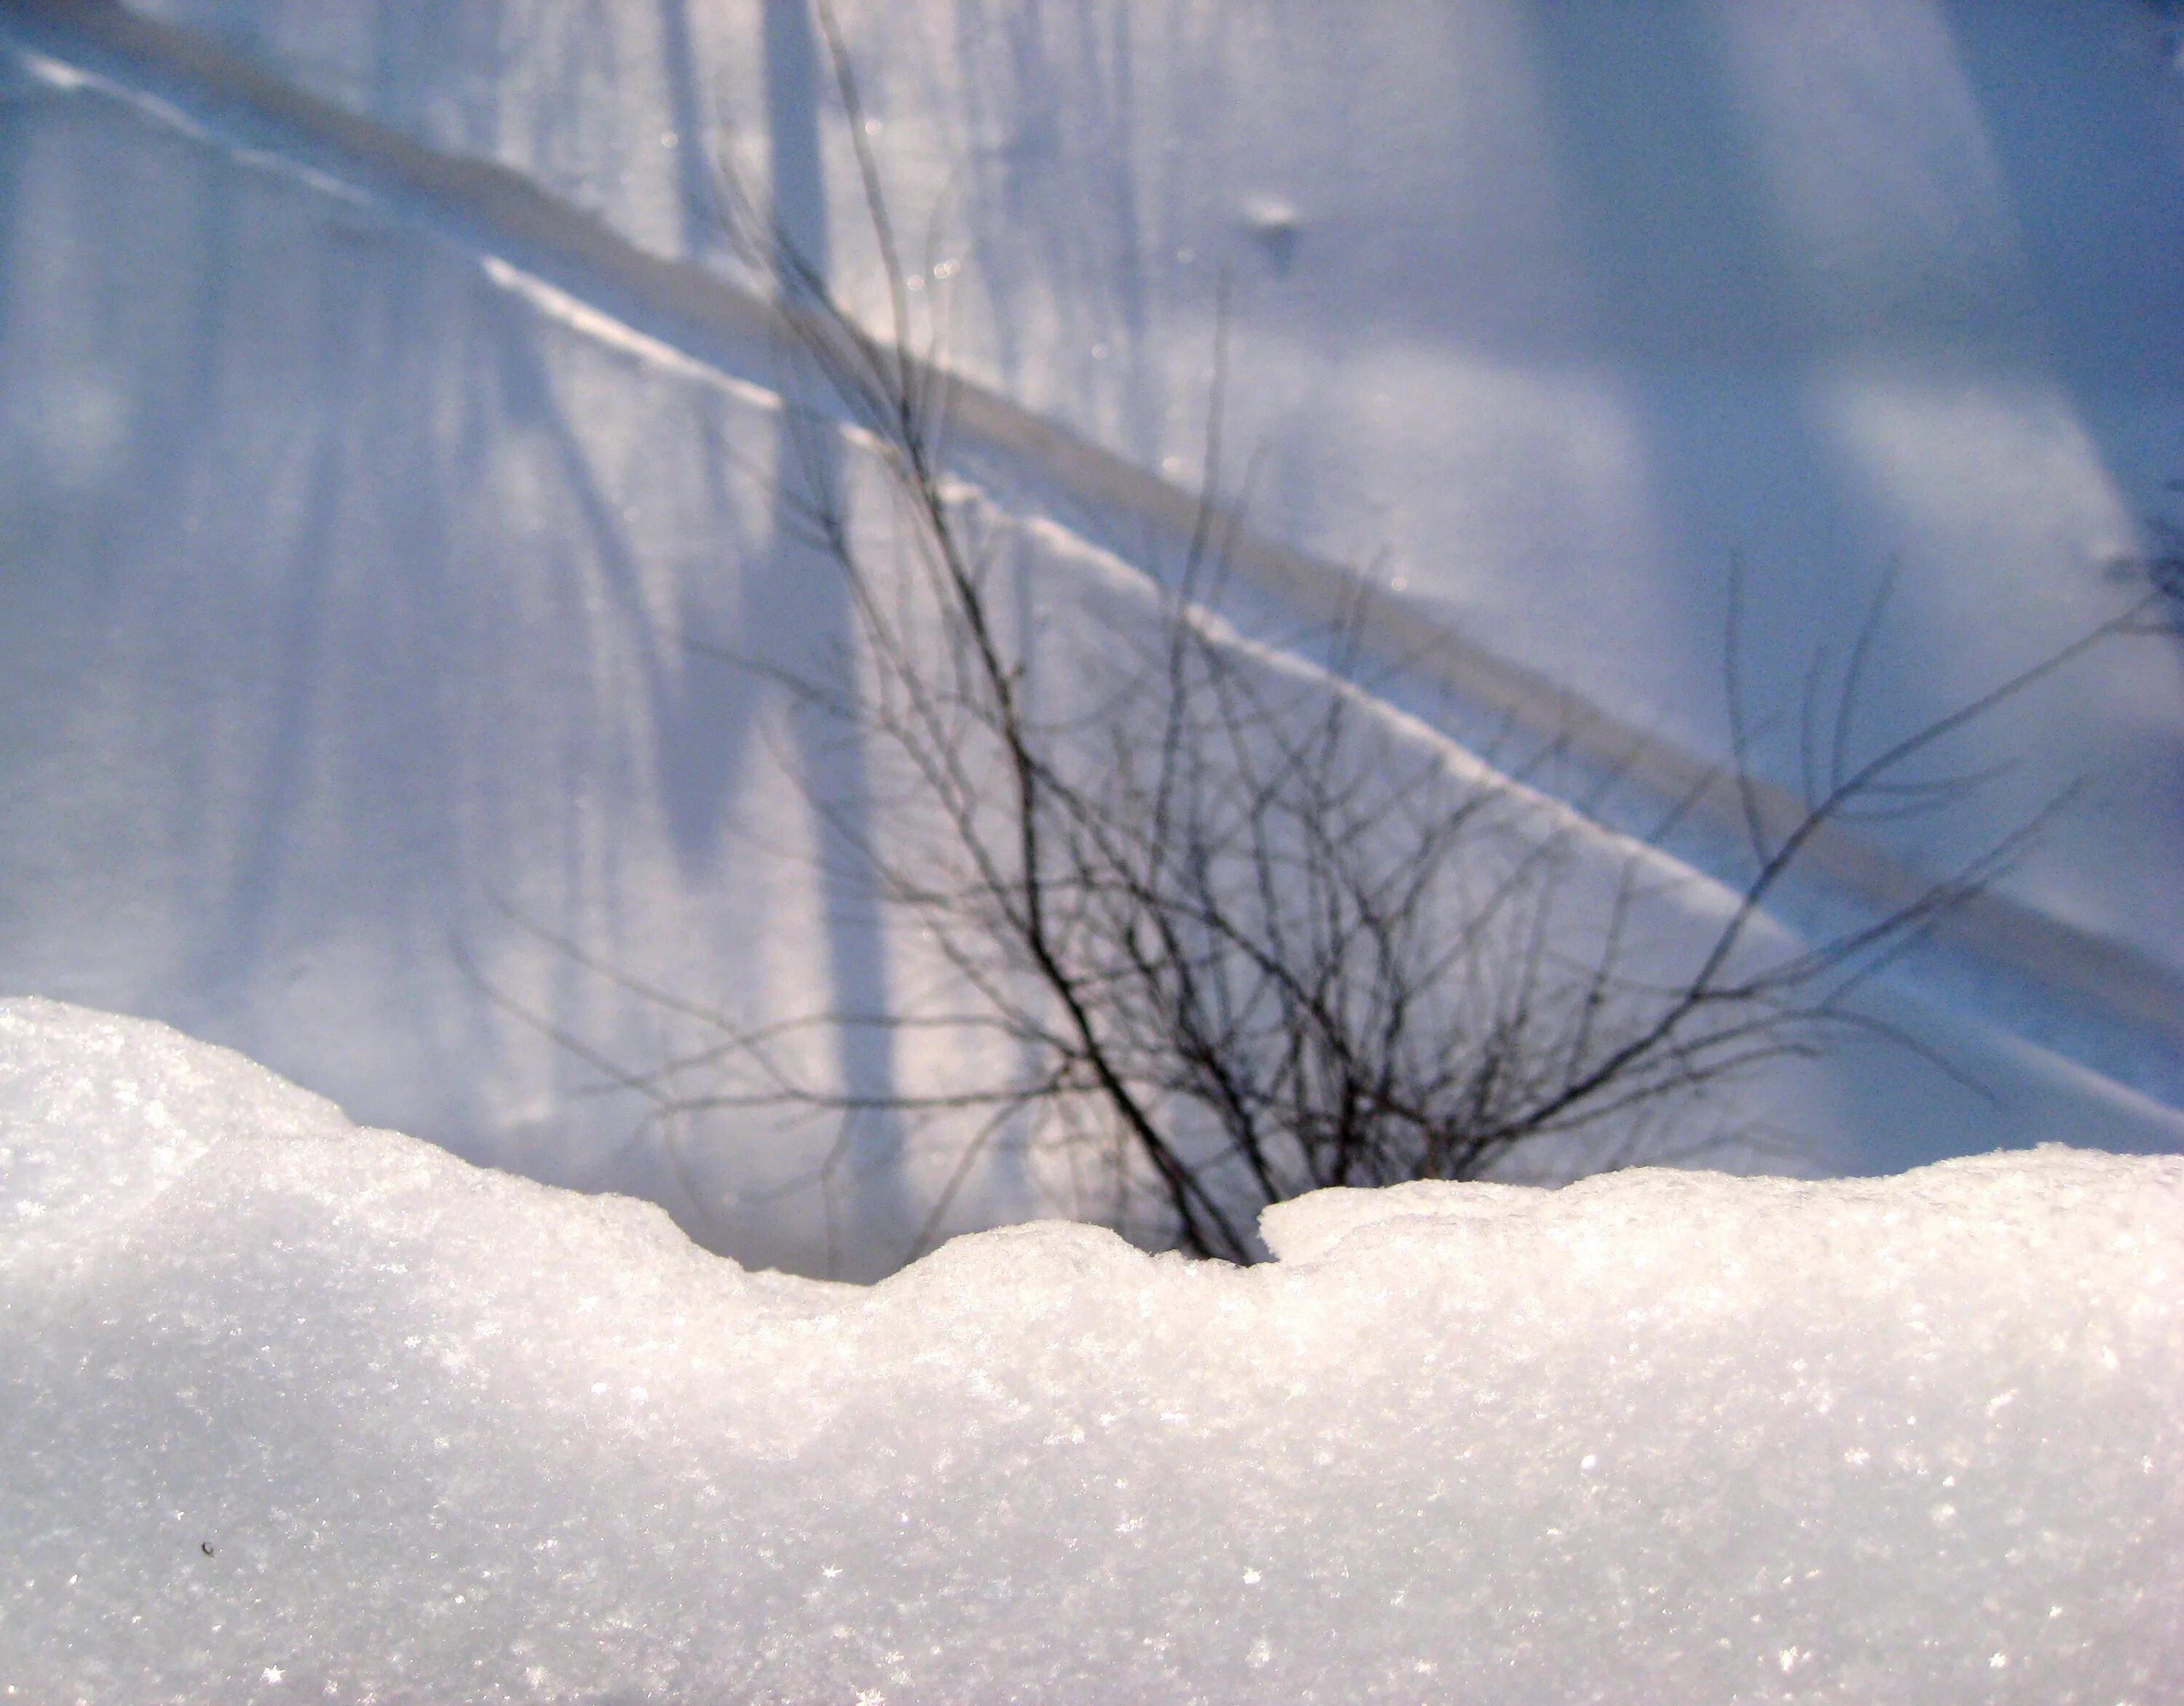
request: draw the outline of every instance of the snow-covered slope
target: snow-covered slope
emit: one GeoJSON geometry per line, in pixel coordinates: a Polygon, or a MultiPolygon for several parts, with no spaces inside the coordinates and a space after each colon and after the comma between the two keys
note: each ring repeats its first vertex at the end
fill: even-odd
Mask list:
{"type": "MultiPolygon", "coordinates": [[[[1713,757],[1724,750],[1716,670],[1726,558],[1741,549],[1772,594],[1756,638],[1790,682],[1817,642],[1847,638],[1884,563],[1900,558],[1897,654],[1871,708],[1881,725],[1931,716],[2098,619],[2165,480],[2184,473],[2184,238],[2168,214],[2184,197],[2184,90],[2167,25],[2143,0],[2054,7],[1863,0],[1849,5],[1398,3],[1332,13],[1309,0],[1061,10],[933,0],[837,7],[906,232],[932,235],[955,364],[1139,463],[1191,476],[1201,443],[1217,271],[1236,279],[1232,439],[1265,454],[1253,513],[1276,536],[1342,561],[1378,558],[1412,591],[1453,605],[1474,635],[1713,757]]],[[[400,15],[370,0],[137,0],[140,11],[205,31],[315,92],[447,151],[514,166],[662,255],[702,256],[717,244],[706,209],[707,158],[722,129],[860,302],[883,302],[848,151],[804,7],[781,3],[565,8],[480,0],[400,15]]],[[[2018,878],[2048,910],[2184,962],[2184,912],[2168,875],[2178,789],[2174,660],[2158,654],[2059,693],[1991,736],[2035,774],[1952,831],[1958,851],[2091,763],[2096,805],[2018,878]]],[[[1931,825],[1903,843],[1939,864],[1931,825]]]]}
{"type": "MultiPolygon", "coordinates": [[[[1027,420],[1180,492],[1196,475],[1217,270],[1236,277],[1232,442],[1265,449],[1251,513],[1272,545],[1384,566],[1419,612],[1696,757],[1720,756],[1719,636],[1730,548],[1752,558],[1753,677],[1771,704],[1794,699],[1816,648],[1836,664],[1885,558],[1904,565],[1865,723],[1898,732],[2068,637],[2124,596],[2109,568],[2184,458],[2178,91],[2159,21],[2142,6],[1413,7],[1127,7],[1089,13],[936,3],[841,8],[907,226],[947,196],[925,294],[956,301],[947,357],[1027,420]]],[[[369,147],[321,159],[238,106],[203,112],[160,93],[160,62],[86,78],[98,6],[17,0],[0,21],[44,57],[13,59],[0,124],[7,258],[0,278],[0,983],[154,1014],[242,1047],[375,1120],[559,1181],[643,1191],[740,1254],[819,1267],[832,1235],[883,1270],[933,1190],[878,1139],[837,1202],[781,1196],[813,1158],[771,1136],[640,1128],[638,1109],[578,1094],[594,1075],[494,1001],[510,996],[627,1064],[654,1062],[687,1036],[520,923],[738,1017],[884,999],[895,961],[855,897],[811,878],[809,814],[779,769],[813,765],[773,694],[685,644],[823,659],[844,621],[819,570],[781,539],[774,374],[758,347],[664,336],[625,300],[544,286],[495,225],[387,189],[369,147]]],[[[2110,650],[1957,756],[2018,765],[1953,817],[1865,830],[1911,871],[1942,870],[2075,779],[2086,788],[2006,887],[2008,903],[2086,953],[2013,981],[2006,956],[1915,968],[1883,1005],[1984,1083],[1985,1095],[1869,1051],[1759,1086],[1757,1120],[1814,1168],[1879,1168],[2059,1131],[2122,1148],[2176,1148],[2179,752],[2176,652],[2161,641],[2110,650]]],[[[481,159],[664,264],[709,258],[704,147],[716,121],[855,299],[876,284],[817,47],[801,7],[166,0],[136,8],[458,167],[481,159]]],[[[1039,472],[1030,457],[996,491],[1069,524],[1025,533],[1063,571],[1138,531],[1139,512],[1039,472]]],[[[1023,1212],[1041,1190],[1021,1176],[964,1199],[967,1224],[1023,1212]]],[[[1793,781],[1793,737],[1760,755],[1793,781]]],[[[818,779],[854,801],[855,764],[818,779]]]]}
{"type": "Polygon", "coordinates": [[[750,1272],[690,1248],[654,1208],[482,1173],[413,1139],[365,1130],[247,1061],[147,1023],[21,1000],[0,1016],[0,1687],[23,1700],[1324,1701],[2040,1703],[2169,1700],[2184,1687],[2183,1162],[2055,1149],[1949,1163],[1892,1180],[1810,1184],[1640,1170],[1561,1191],[1432,1185],[1308,1197],[1269,1214],[1276,1262],[1248,1270],[1143,1255],[1105,1231],[1050,1223],[967,1236],[870,1291],[750,1272]]]}

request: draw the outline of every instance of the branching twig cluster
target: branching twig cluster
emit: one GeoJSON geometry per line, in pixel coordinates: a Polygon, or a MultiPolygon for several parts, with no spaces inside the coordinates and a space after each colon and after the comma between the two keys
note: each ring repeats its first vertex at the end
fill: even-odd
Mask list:
{"type": "MultiPolygon", "coordinates": [[[[1852,720],[1884,613],[1884,593],[1830,692],[1807,684],[1802,796],[1789,803],[1752,784],[1736,592],[1727,651],[1734,761],[1713,785],[1735,789],[1750,861],[1746,878],[1678,954],[1649,925],[1674,869],[1641,840],[1621,841],[1528,787],[1526,766],[1488,768],[1397,719],[1330,671],[1248,644],[1222,619],[1230,520],[1220,508],[1219,359],[1198,525],[1174,569],[1126,614],[1066,635],[1021,622],[999,531],[944,472],[950,392],[941,365],[914,344],[911,291],[849,55],[824,5],[817,10],[889,292],[886,331],[868,331],[725,164],[727,220],[744,257],[772,287],[797,353],[832,408],[798,416],[807,467],[799,510],[854,608],[857,690],[795,677],[798,696],[899,766],[919,831],[860,836],[850,844],[879,897],[945,964],[949,998],[930,1012],[811,1014],[760,1031],[733,1029],[677,1069],[733,1060],[754,1086],[733,1095],[670,1097],[666,1073],[621,1078],[680,1112],[758,1104],[845,1117],[862,1104],[791,1064],[781,1046],[811,1026],[931,1027],[999,1042],[992,1082],[882,1098],[890,1112],[955,1117],[961,1157],[927,1235],[994,1134],[1028,1120],[1110,1158],[1116,1178],[1150,1186],[1162,1218],[1134,1231],[1201,1254],[1251,1260],[1257,1208],[1318,1186],[1476,1177],[1545,1138],[1613,1138],[1771,1059],[1812,1053],[1859,1016],[1851,995],[1992,875],[2022,837],[1886,915],[1800,944],[1766,920],[1815,839],[1852,816],[1930,806],[1937,790],[1913,774],[1937,746],[2099,642],[2107,627],[1913,734],[1862,756],[1852,720]],[[881,470],[894,509],[894,553],[875,555],[822,450],[844,419],[881,470]]],[[[1671,804],[1654,835],[1673,834],[1698,797],[1671,804]]]]}

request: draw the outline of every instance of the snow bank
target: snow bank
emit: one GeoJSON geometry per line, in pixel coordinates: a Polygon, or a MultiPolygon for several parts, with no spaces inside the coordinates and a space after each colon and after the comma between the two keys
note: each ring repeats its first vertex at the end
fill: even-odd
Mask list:
{"type": "Polygon", "coordinates": [[[1637,1171],[1557,1192],[1427,1186],[1306,1198],[1268,1217],[1279,1262],[1250,1271],[1139,1253],[1103,1231],[1050,1223],[967,1237],[869,1291],[749,1272],[693,1249],[652,1207],[571,1195],[472,1168],[410,1138],[348,1126],[335,1109],[237,1058],[149,1024],[20,1000],[0,1005],[0,1697],[26,1701],[888,1700],[2160,1702],[2184,1698],[2184,1161],[2047,1150],[1946,1164],[1892,1180],[1814,1184],[1637,1171]]]}

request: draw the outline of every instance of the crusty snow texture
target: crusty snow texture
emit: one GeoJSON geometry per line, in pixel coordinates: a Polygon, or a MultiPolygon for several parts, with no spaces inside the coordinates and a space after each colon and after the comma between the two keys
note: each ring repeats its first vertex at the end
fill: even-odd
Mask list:
{"type": "Polygon", "coordinates": [[[0,1014],[0,1700],[63,1701],[1273,1701],[2157,1703],[2184,1699],[2184,1161],[2047,1150],[1948,1163],[1892,1180],[1807,1183],[1640,1170],[1552,1192],[1433,1185],[1309,1197],[1267,1217],[1279,1261],[1251,1270],[1140,1253],[1102,1230],[1049,1223],[966,1237],[870,1290],[749,1272],[693,1248],[653,1207],[573,1195],[471,1167],[420,1142],[368,1130],[239,1058],[148,1024],[25,999],[0,1014]]]}

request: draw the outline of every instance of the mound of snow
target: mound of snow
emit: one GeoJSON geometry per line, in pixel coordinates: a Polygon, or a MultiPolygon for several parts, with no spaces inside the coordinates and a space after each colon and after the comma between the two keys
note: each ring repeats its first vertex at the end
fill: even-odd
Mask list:
{"type": "Polygon", "coordinates": [[[149,1024],[23,1000],[0,1007],[0,1700],[828,1701],[2141,1702],[2184,1698],[2184,1162],[2050,1150],[1947,1164],[1892,1180],[1815,1184],[1635,1171],[1558,1191],[1428,1186],[1308,1198],[1267,1217],[1279,1261],[1251,1270],[1143,1254],[1095,1228],[1045,1224],[967,1237],[870,1290],[755,1274],[693,1249],[655,1209],[483,1173],[410,1138],[362,1129],[244,1061],[149,1024]]]}

